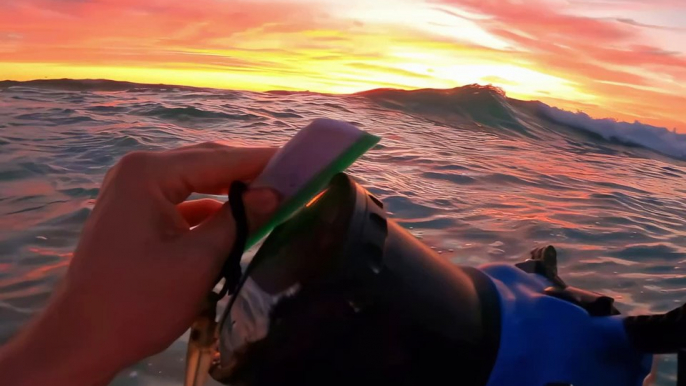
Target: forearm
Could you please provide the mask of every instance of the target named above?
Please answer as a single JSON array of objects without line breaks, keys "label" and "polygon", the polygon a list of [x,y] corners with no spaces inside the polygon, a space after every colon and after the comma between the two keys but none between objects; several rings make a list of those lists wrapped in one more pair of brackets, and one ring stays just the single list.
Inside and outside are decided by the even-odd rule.
[{"label": "forearm", "polygon": [[[197,316],[200,305],[234,243],[234,223],[229,206],[219,201],[185,201],[192,193],[215,194],[223,192],[235,181],[249,181],[257,177],[277,149],[271,148],[235,148],[214,144],[202,144],[164,152],[136,152],[124,157],[108,172],[98,196],[98,200],[86,224],[64,280],[42,314],[25,327],[12,341],[0,349],[0,386],[98,386],[107,384],[117,372],[142,359],[161,351],[181,335]],[[271,216],[280,203],[278,194],[268,189],[257,189],[244,194],[248,223],[259,225]]]},{"label": "forearm", "polygon": [[113,358],[108,358],[107,347],[95,347],[88,323],[84,323],[77,308],[63,300],[60,295],[56,294],[44,312],[36,318],[13,338],[10,342],[0,348],[0,378],[4,386],[46,385],[61,386],[104,386],[113,378],[119,367]]}]

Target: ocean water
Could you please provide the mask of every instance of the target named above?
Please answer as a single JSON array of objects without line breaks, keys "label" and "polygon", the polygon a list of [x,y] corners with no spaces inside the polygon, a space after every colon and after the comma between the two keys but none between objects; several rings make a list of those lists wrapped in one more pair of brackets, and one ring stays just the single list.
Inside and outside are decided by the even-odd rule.
[{"label": "ocean water", "polygon": [[[535,246],[551,244],[558,248],[561,276],[570,284],[613,296],[623,313],[667,312],[686,300],[686,135],[638,123],[624,124],[555,109],[541,103],[511,100],[497,89],[472,85],[450,90],[424,90],[409,92],[382,90],[353,95],[280,92],[261,93],[97,81],[60,81],[25,83],[0,82],[0,343],[5,341],[45,304],[55,283],[64,274],[82,226],[94,204],[104,173],[126,152],[144,149],[166,149],[206,141],[221,141],[241,145],[280,145],[315,117],[343,119],[384,139],[348,171],[386,203],[391,215],[444,257],[455,264],[476,265],[491,262],[519,262]],[[166,351],[120,373],[113,385],[182,385],[186,337],[182,337]],[[674,385],[675,359],[666,355],[658,360],[658,386]]]}]

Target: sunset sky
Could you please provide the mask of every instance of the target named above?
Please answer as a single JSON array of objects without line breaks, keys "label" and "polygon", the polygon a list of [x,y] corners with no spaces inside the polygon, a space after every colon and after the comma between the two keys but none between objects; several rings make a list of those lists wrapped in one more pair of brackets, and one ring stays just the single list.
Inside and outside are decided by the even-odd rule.
[{"label": "sunset sky", "polygon": [[381,87],[408,88],[448,88],[471,83],[492,84],[502,87],[510,96],[522,99],[537,99],[564,109],[585,111],[596,117],[611,117],[631,121],[636,120],[686,131],[686,0],[321,0],[273,0],[251,1],[217,0],[0,0],[0,79],[24,80],[42,78],[96,78],[255,90],[288,89],[346,93]]}]

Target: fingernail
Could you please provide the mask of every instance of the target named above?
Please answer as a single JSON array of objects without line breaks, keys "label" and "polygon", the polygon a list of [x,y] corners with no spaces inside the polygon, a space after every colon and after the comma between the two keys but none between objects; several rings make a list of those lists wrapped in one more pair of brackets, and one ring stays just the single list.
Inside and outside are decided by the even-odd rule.
[{"label": "fingernail", "polygon": [[277,192],[270,188],[259,188],[246,192],[243,198],[246,205],[250,207],[251,211],[261,213],[270,213],[276,210],[280,202],[280,197]]}]

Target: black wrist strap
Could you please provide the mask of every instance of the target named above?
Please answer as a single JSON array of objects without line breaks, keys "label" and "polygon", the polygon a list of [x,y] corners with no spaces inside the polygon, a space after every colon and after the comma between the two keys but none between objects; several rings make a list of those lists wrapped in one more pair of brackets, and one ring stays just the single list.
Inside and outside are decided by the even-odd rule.
[{"label": "black wrist strap", "polygon": [[235,225],[235,237],[233,246],[221,270],[221,275],[225,280],[224,286],[219,293],[219,298],[224,297],[227,293],[232,294],[236,291],[242,275],[242,271],[240,262],[246,246],[248,236],[249,226],[243,198],[243,194],[247,191],[247,185],[240,181],[234,181],[231,185],[228,196],[231,210]]}]

